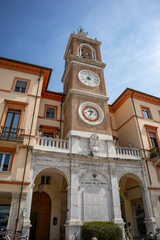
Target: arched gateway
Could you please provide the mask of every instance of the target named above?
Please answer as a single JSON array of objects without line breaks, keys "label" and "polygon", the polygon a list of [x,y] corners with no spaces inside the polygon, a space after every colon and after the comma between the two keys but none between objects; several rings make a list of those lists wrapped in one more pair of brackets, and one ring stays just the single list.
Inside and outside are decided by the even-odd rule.
[{"label": "arched gateway", "polygon": [[65,239],[65,224],[67,216],[67,192],[66,188],[67,186],[67,182],[65,176],[62,171],[55,168],[45,168],[38,166],[33,171],[33,182],[34,182],[30,188],[30,194],[28,194],[28,204],[30,199],[30,213],[29,212],[29,206],[27,210],[28,219],[30,215],[30,220],[31,226],[29,238],[31,240],[44,240],[57,239],[61,240]]}]

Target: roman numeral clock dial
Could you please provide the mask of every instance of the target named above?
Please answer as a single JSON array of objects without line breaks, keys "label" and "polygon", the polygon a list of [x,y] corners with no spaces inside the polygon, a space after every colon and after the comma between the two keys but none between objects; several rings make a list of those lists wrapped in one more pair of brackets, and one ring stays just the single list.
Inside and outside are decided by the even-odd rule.
[{"label": "roman numeral clock dial", "polygon": [[95,125],[99,124],[103,121],[104,115],[102,109],[97,105],[90,102],[86,102],[82,103],[79,107],[79,115],[81,119],[85,122],[89,124]]},{"label": "roman numeral clock dial", "polygon": [[79,80],[84,84],[88,86],[95,87],[99,85],[100,81],[99,76],[94,73],[88,70],[81,70],[78,74]]}]

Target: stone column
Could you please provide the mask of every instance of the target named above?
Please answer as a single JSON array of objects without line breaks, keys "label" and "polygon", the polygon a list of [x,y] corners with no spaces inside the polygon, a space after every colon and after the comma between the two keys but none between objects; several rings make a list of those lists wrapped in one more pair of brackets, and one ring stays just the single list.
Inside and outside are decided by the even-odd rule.
[{"label": "stone column", "polygon": [[19,196],[19,192],[12,192],[12,199],[10,208],[10,212],[8,221],[8,225],[7,227],[8,229],[12,229],[12,233],[14,233],[15,229],[17,214],[18,208]]},{"label": "stone column", "polygon": [[29,238],[30,229],[31,225],[30,218],[31,211],[32,199],[34,184],[35,185],[33,181],[34,181],[33,178],[34,165],[35,164],[31,165],[30,174],[30,183],[28,187],[26,204],[23,210],[23,226],[22,231],[23,235],[28,236]]},{"label": "stone column", "polygon": [[117,177],[117,173],[116,166],[111,166],[110,171],[110,175],[112,191],[112,195],[113,211],[113,219],[112,221],[120,226],[123,232],[123,237],[125,240],[124,227],[124,223],[121,215],[120,198],[119,193],[119,189]]},{"label": "stone column", "polygon": [[78,173],[79,169],[78,168],[78,164],[74,163],[72,163],[71,166],[71,185],[67,187],[67,217],[66,226],[65,224],[66,230],[65,239],[68,240],[72,239],[75,234],[78,234],[76,235],[79,239],[80,229],[80,223],[79,214],[78,207],[79,209],[78,194]]},{"label": "stone column", "polygon": [[146,225],[147,231],[148,232],[150,232],[155,233],[156,229],[156,223],[155,218],[153,212],[151,201],[150,193],[149,193],[147,181],[146,176],[146,171],[144,165],[142,165],[142,169],[143,169],[142,173],[143,179],[143,187],[141,187],[141,192],[143,201],[145,216],[145,221],[144,221]]},{"label": "stone column", "polygon": [[62,191],[61,194],[61,211],[60,226],[60,239],[64,239],[65,237],[65,224],[67,217],[66,218],[67,212],[67,193],[66,191]]},{"label": "stone column", "polygon": [[[159,195],[158,194],[154,194],[150,192],[151,200],[152,205],[154,214],[156,221],[157,222],[159,222],[160,217],[159,212],[158,210],[157,212],[157,209],[159,201]],[[158,225],[157,227],[159,227]]]},{"label": "stone column", "polygon": [[29,237],[30,229],[31,225],[30,218],[31,209],[32,201],[32,197],[33,193],[34,183],[30,183],[28,187],[28,191],[27,196],[26,206],[23,211],[23,223],[22,234]]},{"label": "stone column", "polygon": [[143,201],[145,216],[145,221],[144,221],[146,225],[147,231],[148,232],[156,233],[155,232],[156,228],[156,223],[153,213],[153,211],[151,203],[150,194],[148,188],[144,188],[146,187],[142,188],[141,189],[142,197]]},{"label": "stone column", "polygon": [[[17,215],[18,211],[19,199],[20,193],[18,192],[12,192],[12,199],[11,203],[10,212],[8,223],[8,224],[7,228],[13,230],[9,232],[14,233],[16,225],[16,221],[18,216]],[[18,225],[17,229],[20,230],[22,229],[23,215],[23,210],[25,206],[26,200],[26,193],[23,193],[22,196],[20,206],[19,216],[18,221]]]}]

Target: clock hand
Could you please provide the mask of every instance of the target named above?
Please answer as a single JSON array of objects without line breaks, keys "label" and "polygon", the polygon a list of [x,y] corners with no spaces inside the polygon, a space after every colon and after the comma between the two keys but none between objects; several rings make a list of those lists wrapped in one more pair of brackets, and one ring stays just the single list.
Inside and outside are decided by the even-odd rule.
[{"label": "clock hand", "polygon": [[91,75],[88,75],[87,78],[89,80],[91,80]]},{"label": "clock hand", "polygon": [[87,111],[91,114],[89,116],[93,114],[94,113],[93,110],[90,109],[90,110]]}]

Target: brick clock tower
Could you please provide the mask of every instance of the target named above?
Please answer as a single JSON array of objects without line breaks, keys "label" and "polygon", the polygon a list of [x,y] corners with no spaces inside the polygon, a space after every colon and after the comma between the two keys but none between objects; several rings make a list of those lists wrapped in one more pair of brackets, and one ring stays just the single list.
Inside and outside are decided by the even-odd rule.
[{"label": "brick clock tower", "polygon": [[[108,140],[112,141],[111,129],[110,124],[108,105],[107,103],[108,99],[106,92],[104,76],[104,71],[105,65],[106,64],[102,63],[100,49],[101,42],[97,41],[98,40],[88,38],[86,33],[84,33],[81,28],[78,34],[71,34],[68,43],[65,53],[64,57],[65,63],[65,70],[62,79],[64,90],[66,97],[64,105],[64,117],[65,121],[63,134],[64,138],[71,138],[74,143],[72,146],[72,152],[76,153],[80,153],[86,151],[90,151],[84,145],[84,139],[89,139],[92,134],[98,135],[100,139],[104,140]],[[83,137],[83,142],[79,139]]]}]

